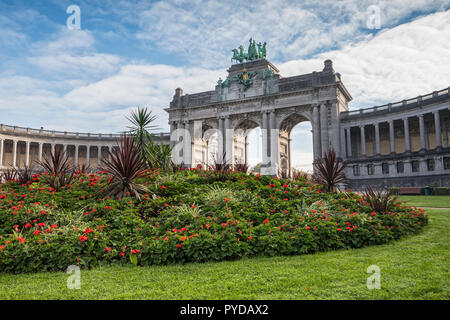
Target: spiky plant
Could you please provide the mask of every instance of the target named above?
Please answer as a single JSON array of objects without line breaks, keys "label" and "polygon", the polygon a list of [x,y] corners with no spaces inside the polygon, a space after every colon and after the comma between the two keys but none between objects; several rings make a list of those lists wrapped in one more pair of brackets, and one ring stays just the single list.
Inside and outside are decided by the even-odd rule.
[{"label": "spiky plant", "polygon": [[129,193],[130,195],[140,199],[143,194],[147,193],[147,189],[144,185],[140,184],[136,181],[141,170],[145,169],[145,162],[141,155],[139,150],[136,145],[135,137],[123,134],[118,144],[119,148],[114,148],[111,152],[108,150],[108,157],[103,159],[103,164],[106,171],[112,176],[106,191],[108,195],[120,199],[124,197]]},{"label": "spiky plant", "polygon": [[86,173],[90,172],[90,166],[85,163],[81,164],[78,164],[75,170],[75,172],[80,173]]},{"label": "spiky plant", "polygon": [[0,181],[2,181],[7,182],[16,180],[17,176],[16,170],[13,168],[8,168],[3,170]]},{"label": "spiky plant", "polygon": [[337,158],[334,149],[329,149],[326,153],[325,151],[323,158],[318,159],[317,163],[314,164],[315,169],[314,176],[313,174],[314,181],[324,186],[327,192],[334,192],[337,184],[341,183],[345,183],[346,179],[345,178],[344,170],[348,163],[341,160]]},{"label": "spiky plant", "polygon": [[226,151],[221,154],[218,152],[213,155],[213,162],[209,169],[211,169],[216,172],[224,174],[228,173],[232,171],[232,166],[229,162],[226,156]]},{"label": "spiky plant", "polygon": [[249,167],[248,164],[244,163],[240,163],[236,162],[234,167],[235,171],[246,173],[249,171]]},{"label": "spiky plant", "polygon": [[374,211],[381,214],[386,213],[396,207],[395,202],[398,197],[392,197],[387,190],[374,190],[371,186],[367,186],[363,194],[363,198]]},{"label": "spiky plant", "polygon": [[158,144],[152,141],[153,140],[148,140],[144,147],[144,155],[145,161],[148,167],[153,170],[160,169],[164,171],[168,171],[172,169],[172,161],[171,156],[172,150],[172,146],[163,144]]},{"label": "spiky plant", "polygon": [[158,126],[151,124],[157,119],[156,115],[152,115],[152,111],[147,109],[147,107],[138,107],[138,109],[132,111],[130,116],[126,118],[132,123],[128,128],[129,129],[128,133],[135,137],[135,143],[136,143],[140,151],[142,151],[140,148],[144,146],[147,142],[147,141],[152,139],[151,130],[156,130]]},{"label": "spiky plant", "polygon": [[16,168],[14,169],[16,173],[17,180],[19,183],[20,184],[25,184],[31,182],[33,179],[33,177],[35,170],[32,166],[25,165],[21,168]]},{"label": "spiky plant", "polygon": [[59,190],[63,187],[70,184],[73,179],[74,173],[73,167],[70,163],[65,150],[57,149],[43,156],[42,160],[38,160],[37,162],[44,172],[44,173],[41,177],[41,181],[45,183],[54,189]]}]

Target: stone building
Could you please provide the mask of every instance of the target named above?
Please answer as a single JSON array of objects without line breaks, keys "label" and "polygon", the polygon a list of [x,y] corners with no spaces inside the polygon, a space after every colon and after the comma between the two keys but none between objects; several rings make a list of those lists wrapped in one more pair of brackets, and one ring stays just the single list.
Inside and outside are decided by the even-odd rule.
[{"label": "stone building", "polygon": [[334,71],[332,61],[326,59],[323,70],[291,77],[283,77],[272,63],[263,58],[231,65],[226,80],[219,80],[214,90],[191,94],[184,94],[182,88],[177,89],[168,109],[172,143],[178,146],[174,151],[174,158],[188,166],[204,163],[209,159],[211,136],[218,135],[219,153],[225,153],[228,163],[246,163],[248,159],[248,132],[260,126],[262,134],[262,174],[275,175],[282,173],[291,174],[291,132],[294,126],[303,121],[310,121],[312,128],[313,152],[315,160],[331,147],[339,156],[349,162],[346,173],[352,188],[359,189],[368,184],[381,187],[398,186],[450,185],[450,149],[448,144],[450,111],[450,96],[448,88],[422,96],[390,104],[353,111],[348,111],[348,103],[352,98],[343,83],[340,74]]},{"label": "stone building", "polygon": [[[332,60],[326,60],[321,71],[284,78],[273,64],[253,49],[253,59],[247,61],[235,51],[239,63],[230,66],[226,80],[219,79],[210,91],[188,94],[178,87],[168,108],[170,132],[158,135],[160,143],[173,143],[173,160],[188,167],[211,162],[213,152],[226,157],[226,162],[234,163],[248,163],[248,135],[253,128],[260,127],[262,135],[262,160],[261,173],[269,175],[292,174],[291,133],[294,126],[303,121],[311,122],[314,160],[332,147],[349,164],[345,172],[352,188],[358,189],[368,184],[375,186],[399,186],[450,185],[450,153],[449,142],[450,97],[449,88],[399,102],[353,111],[348,111],[348,104],[352,97],[343,84],[340,74],[334,72]],[[116,144],[119,135],[59,132],[0,125],[0,169],[10,166],[18,167],[32,163],[53,148],[62,148],[67,151],[72,164],[89,164],[91,168],[101,168],[101,158]]]},{"label": "stone building", "polygon": [[[36,162],[42,159],[43,156],[58,148],[66,151],[70,163],[75,166],[80,166],[84,165],[88,166],[92,169],[100,169],[102,166],[102,159],[108,155],[107,150],[111,150],[115,147],[120,136],[119,134],[105,134],[83,133],[52,131],[39,129],[24,128],[0,124],[0,170],[10,167],[23,167],[26,165],[36,167]],[[169,134],[160,134],[157,139],[165,143],[169,143]]]}]

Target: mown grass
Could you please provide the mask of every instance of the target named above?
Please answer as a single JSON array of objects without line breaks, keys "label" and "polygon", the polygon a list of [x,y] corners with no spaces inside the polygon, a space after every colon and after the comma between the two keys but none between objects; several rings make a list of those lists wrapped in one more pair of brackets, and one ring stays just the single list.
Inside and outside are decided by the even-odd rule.
[{"label": "mown grass", "polygon": [[[264,257],[228,262],[145,267],[107,267],[81,271],[81,290],[67,290],[66,282],[69,275],[64,273],[47,273],[14,275],[0,274],[0,299],[450,299],[450,239],[448,230],[450,229],[450,209],[427,209],[430,219],[429,224],[422,233],[389,244],[358,249],[319,253],[310,255],[268,258]],[[370,265],[378,265],[381,271],[381,289],[368,290],[366,282],[369,275],[365,272]],[[408,203],[416,206],[429,203],[428,198],[417,196]],[[446,199],[442,199],[437,205],[445,204]]]},{"label": "mown grass", "polygon": [[450,208],[450,196],[434,196],[411,195],[407,196],[398,196],[398,200],[408,202],[409,205],[420,207],[445,208]]}]

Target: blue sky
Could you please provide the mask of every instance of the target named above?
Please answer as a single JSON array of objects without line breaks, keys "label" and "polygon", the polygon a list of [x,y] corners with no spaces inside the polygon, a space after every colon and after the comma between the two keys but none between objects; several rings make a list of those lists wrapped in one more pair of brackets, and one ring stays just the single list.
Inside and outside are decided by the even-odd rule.
[{"label": "blue sky", "polygon": [[[168,105],[177,86],[189,93],[211,90],[219,77],[224,77],[230,64],[230,50],[247,42],[250,37],[267,42],[268,58],[287,76],[321,70],[325,59],[333,59],[335,71],[341,73],[343,81],[354,98],[350,108],[366,107],[416,96],[447,87],[450,82],[450,0],[338,1],[330,0],[274,1],[130,1],[110,0],[78,1],[50,0],[46,1],[0,0],[0,122],[13,125],[85,132],[117,132],[125,127],[124,115],[137,106],[148,105],[159,117],[158,123],[163,131],[168,131],[167,115],[162,109]],[[81,12],[81,30],[71,30],[66,27],[67,7],[72,4],[79,5]],[[372,5],[379,11],[380,28],[368,28],[367,22],[372,13]],[[294,137],[307,134],[308,127],[295,130]],[[298,151],[310,150],[310,146],[297,145]]]}]

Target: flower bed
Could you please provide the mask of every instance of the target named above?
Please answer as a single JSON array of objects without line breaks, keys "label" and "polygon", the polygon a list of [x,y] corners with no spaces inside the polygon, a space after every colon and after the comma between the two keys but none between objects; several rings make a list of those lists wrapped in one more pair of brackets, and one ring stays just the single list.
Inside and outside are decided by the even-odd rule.
[{"label": "flower bed", "polygon": [[139,178],[151,191],[139,202],[130,197],[119,200],[103,198],[103,190],[110,180],[107,173],[81,174],[76,175],[71,185],[58,192],[39,182],[39,176],[23,186],[11,181],[0,186],[0,272],[27,272],[65,270],[70,264],[91,267],[106,264],[132,264],[141,265],[230,260],[246,256],[264,255],[268,256],[302,254],[344,248],[358,248],[366,245],[381,244],[419,231],[428,221],[422,210],[399,204],[388,213],[375,213],[360,196],[350,192],[329,194],[324,192],[319,185],[312,185],[301,179],[292,181],[237,173],[219,176],[213,172],[193,169],[174,173],[144,171]]}]

